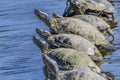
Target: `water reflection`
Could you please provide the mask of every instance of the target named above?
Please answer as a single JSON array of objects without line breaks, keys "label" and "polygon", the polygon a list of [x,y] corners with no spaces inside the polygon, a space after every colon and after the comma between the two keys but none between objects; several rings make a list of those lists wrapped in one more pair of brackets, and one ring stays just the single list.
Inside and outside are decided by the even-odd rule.
[{"label": "water reflection", "polygon": [[[65,7],[65,0],[0,0],[0,80],[44,80],[44,77],[42,69],[43,68],[43,64],[41,56],[40,51],[34,44],[32,41],[32,37],[35,33],[35,28],[37,27],[41,27],[45,29],[47,28],[44,24],[39,21],[34,14],[34,9],[37,8],[50,14],[51,16],[52,12],[56,12],[62,15],[63,11]],[[120,53],[119,55],[120,50],[116,50],[112,55],[109,56],[110,60],[106,60],[106,62],[108,62],[111,64],[106,64],[102,67],[105,71],[109,71],[115,74],[116,78],[116,80],[120,80],[120,67],[119,69],[120,63]],[[118,27],[115,30],[115,42],[119,42],[120,38],[120,32],[119,34],[120,28]],[[119,11],[120,11],[120,2],[116,2],[114,3],[117,11]],[[118,12],[117,13],[117,21],[120,22],[120,18],[119,17],[120,13]],[[119,22],[118,25],[119,26],[120,26]],[[120,46],[119,44],[116,46]]]}]

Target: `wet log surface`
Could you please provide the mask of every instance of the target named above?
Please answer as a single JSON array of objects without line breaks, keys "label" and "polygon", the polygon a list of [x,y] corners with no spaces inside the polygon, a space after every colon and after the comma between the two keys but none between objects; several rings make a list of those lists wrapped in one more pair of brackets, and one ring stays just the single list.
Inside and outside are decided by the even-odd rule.
[{"label": "wet log surface", "polygon": [[[42,22],[38,20],[36,16],[34,14],[34,9],[36,8],[46,12],[50,15],[52,15],[52,12],[58,12],[61,16],[63,12],[65,7],[65,0],[18,0],[11,0],[13,1],[7,0],[1,0],[0,3],[0,46],[0,80],[44,80],[43,67],[43,62],[41,56],[40,51],[35,45],[32,41],[32,37],[35,33],[35,29],[36,27],[40,27],[44,29],[48,29]],[[103,61],[108,63],[106,65],[105,63],[102,67],[104,71],[109,71],[113,73],[115,75],[116,79],[116,80],[120,80],[120,49],[118,49],[118,50],[112,53],[113,54],[109,56],[110,60],[105,60]],[[116,47],[120,47],[120,24],[119,25],[120,19],[120,2],[117,0],[117,2],[114,2],[116,10],[117,10],[116,15],[117,16],[116,18],[118,22],[118,27],[114,29],[115,39],[115,45]]]}]

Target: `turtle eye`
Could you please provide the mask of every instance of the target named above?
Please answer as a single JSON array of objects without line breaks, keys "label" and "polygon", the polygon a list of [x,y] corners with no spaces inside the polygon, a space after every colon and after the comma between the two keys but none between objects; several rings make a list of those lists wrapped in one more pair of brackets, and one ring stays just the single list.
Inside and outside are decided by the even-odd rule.
[{"label": "turtle eye", "polygon": [[72,0],[71,3],[75,5],[79,4],[78,0]]},{"label": "turtle eye", "polygon": [[80,7],[80,4],[78,4],[74,5],[78,8]]}]

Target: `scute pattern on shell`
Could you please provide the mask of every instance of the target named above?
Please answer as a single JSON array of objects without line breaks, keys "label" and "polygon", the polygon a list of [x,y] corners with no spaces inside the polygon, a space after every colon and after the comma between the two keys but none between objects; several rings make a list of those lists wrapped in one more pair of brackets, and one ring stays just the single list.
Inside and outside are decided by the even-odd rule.
[{"label": "scute pattern on shell", "polygon": [[101,31],[101,30],[105,30],[104,31],[108,29],[109,28],[111,27],[102,19],[96,16],[92,15],[76,15],[72,17],[75,18],[80,19],[93,25],[96,27],[97,27],[97,29]]},{"label": "scute pattern on shell", "polygon": [[53,35],[48,38],[47,42],[51,45],[57,47],[72,48],[77,50],[82,51],[89,55],[91,55],[91,58],[94,60],[98,60],[98,61],[102,59],[102,56],[98,50],[94,45],[94,44],[91,43],[91,42],[84,38],[80,36],[72,34],[56,34],[58,35]]},{"label": "scute pattern on shell", "polygon": [[66,66],[67,67],[72,66],[80,68],[81,68],[85,69],[83,68],[89,69],[90,67],[90,69],[94,68],[96,72],[100,73],[101,69],[97,66],[96,65],[90,58],[88,55],[83,52],[80,52],[73,49],[59,48],[55,49],[52,49],[50,52],[49,51],[47,55],[56,61],[59,66]]},{"label": "scute pattern on shell", "polygon": [[105,0],[68,0],[68,2],[69,2],[73,5],[78,7],[76,8],[81,8],[81,7],[84,2],[86,9],[87,9],[99,11],[103,11],[109,13],[115,13],[115,9],[109,1]]},{"label": "scute pattern on shell", "polygon": [[95,44],[109,44],[109,42],[102,33],[101,33],[96,29],[98,28],[92,27],[94,26],[90,24],[81,20],[73,18],[68,18],[64,17],[66,18],[56,18],[52,19],[51,24],[51,26],[50,26],[53,31],[57,33],[71,33],[81,36]]}]

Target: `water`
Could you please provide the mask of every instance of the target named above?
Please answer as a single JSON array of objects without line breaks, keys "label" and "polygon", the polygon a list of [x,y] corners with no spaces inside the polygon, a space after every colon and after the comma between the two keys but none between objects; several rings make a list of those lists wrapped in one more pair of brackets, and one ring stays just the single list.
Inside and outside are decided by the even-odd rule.
[{"label": "water", "polygon": [[[36,27],[41,27],[44,29],[48,29],[42,22],[38,20],[36,16],[34,14],[34,9],[36,8],[46,12],[50,15],[52,15],[52,12],[56,12],[62,15],[63,12],[65,7],[65,0],[0,0],[0,80],[43,80],[45,79],[42,68],[43,68],[43,64],[41,56],[40,51],[35,45],[32,40],[32,36],[35,35],[36,35],[35,30]],[[105,64],[102,66],[103,70],[112,72],[116,76],[116,80],[120,80],[120,53],[119,55],[120,50],[116,50],[118,51],[113,52],[113,54],[109,56],[110,58],[110,60],[105,61],[110,63],[109,64]],[[119,29],[120,24],[119,23],[118,26],[114,31],[115,31],[115,42],[119,42],[120,38],[120,32],[119,34],[120,28]],[[117,10],[118,11],[120,11],[120,2],[115,2],[115,6]],[[117,21],[120,22],[120,12],[118,12],[117,13]],[[119,43],[118,45],[114,45],[116,46],[120,46]]]},{"label": "water", "polygon": [[[113,54],[109,56],[110,60],[105,61],[109,63],[110,64],[104,64],[102,68],[103,68],[103,70],[112,72],[115,76],[116,80],[120,80],[120,49],[118,49],[118,50],[112,53]],[[116,10],[116,19],[118,22],[118,27],[114,29],[115,41],[113,42],[117,43],[119,43],[114,46],[119,47],[120,47],[120,15],[119,17],[120,13],[120,1],[115,0],[117,1],[115,2],[114,2]]]}]

